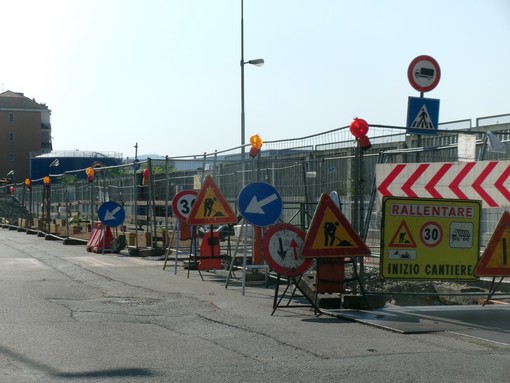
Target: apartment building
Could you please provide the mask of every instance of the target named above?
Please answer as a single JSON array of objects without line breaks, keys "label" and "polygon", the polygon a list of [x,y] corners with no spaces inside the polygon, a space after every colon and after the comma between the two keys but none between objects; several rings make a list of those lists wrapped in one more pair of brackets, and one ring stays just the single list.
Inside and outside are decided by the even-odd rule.
[{"label": "apartment building", "polygon": [[31,156],[47,153],[52,151],[50,115],[51,111],[45,104],[41,104],[19,92],[6,91],[0,94],[0,179],[6,178],[9,173],[14,183],[20,183],[30,176],[30,160]]}]

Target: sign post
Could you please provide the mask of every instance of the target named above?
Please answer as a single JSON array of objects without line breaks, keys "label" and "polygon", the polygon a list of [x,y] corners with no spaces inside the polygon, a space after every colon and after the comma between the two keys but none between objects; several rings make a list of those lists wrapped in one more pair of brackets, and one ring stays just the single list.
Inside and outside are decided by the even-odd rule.
[{"label": "sign post", "polygon": [[[275,312],[291,285],[289,282],[278,300],[281,275],[286,276],[293,280],[294,288],[290,298],[292,299],[296,290],[299,290],[302,294],[310,303],[317,310],[313,300],[303,291],[299,285],[301,277],[312,265],[312,259],[302,257],[301,252],[305,236],[304,232],[293,225],[286,223],[278,223],[269,228],[265,234],[263,242],[263,254],[266,261],[271,268],[278,274],[275,290],[272,315]],[[288,303],[287,307],[292,307]]]},{"label": "sign post", "polygon": [[[198,195],[198,192],[194,190],[182,190],[173,197],[172,202],[172,212],[178,219],[177,223],[178,239],[176,245],[176,251],[174,267],[174,274],[177,274],[177,268],[179,256],[179,245],[181,238],[181,232],[182,226],[187,220]],[[170,250],[170,242],[167,247],[163,269],[165,270]],[[191,240],[190,254],[193,250],[192,249],[195,244],[196,237],[192,233]],[[194,233],[194,228],[191,232]],[[168,239],[168,233],[166,235]]]},{"label": "sign post", "polygon": [[[243,187],[238,196],[237,200],[240,214],[244,218],[243,227],[244,242],[243,257],[243,269],[242,292],[244,296],[246,281],[246,270],[249,268],[268,268],[263,264],[261,265],[257,264],[256,259],[263,258],[259,256],[262,252],[262,245],[260,239],[262,234],[255,236],[252,247],[253,251],[253,260],[252,265],[247,266],[247,225],[251,223],[254,227],[254,233],[261,232],[260,228],[269,226],[277,222],[281,215],[283,210],[283,202],[279,193],[276,188],[269,184],[264,182],[253,182]],[[232,265],[234,258],[232,258]]]},{"label": "sign post", "polygon": [[[418,134],[417,143],[421,147],[421,134],[426,134],[433,135],[437,134],[439,110],[439,100],[428,100],[424,98],[424,93],[432,90],[438,85],[441,75],[441,71],[439,65],[435,59],[426,55],[421,55],[412,60],[408,68],[407,75],[409,81],[412,87],[420,92],[420,98],[415,100],[409,96],[407,119],[407,133]],[[416,162],[419,162],[419,152],[416,157]]]}]

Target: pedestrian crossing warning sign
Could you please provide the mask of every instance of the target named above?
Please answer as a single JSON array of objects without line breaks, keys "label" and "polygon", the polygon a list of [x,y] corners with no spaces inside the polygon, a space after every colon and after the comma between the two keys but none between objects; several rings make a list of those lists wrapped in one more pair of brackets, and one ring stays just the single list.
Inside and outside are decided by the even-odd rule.
[{"label": "pedestrian crossing warning sign", "polygon": [[395,233],[390,243],[389,247],[396,248],[416,248],[416,243],[413,238],[410,230],[405,220],[402,220]]},{"label": "pedestrian crossing warning sign", "polygon": [[323,193],[321,197],[305,239],[301,253],[304,258],[329,257],[360,256],[370,256],[370,250],[362,240],[338,207],[327,193]]},{"label": "pedestrian crossing warning sign", "polygon": [[510,276],[510,213],[506,210],[502,215],[499,222],[484,251],[475,269],[474,274],[479,277],[485,277]]},{"label": "pedestrian crossing warning sign", "polygon": [[216,224],[229,224],[237,222],[237,218],[230,206],[213,180],[211,176],[207,176],[197,196],[187,220],[187,224],[194,225],[207,224],[211,225]]},{"label": "pedestrian crossing warning sign", "polygon": [[431,119],[428,111],[425,105],[423,105],[423,106],[411,125],[411,128],[424,129],[434,129],[434,126]]},{"label": "pedestrian crossing warning sign", "polygon": [[439,109],[440,99],[435,99],[425,98],[409,97],[408,102],[407,129],[407,133],[424,134],[434,135],[437,134],[439,115]]}]

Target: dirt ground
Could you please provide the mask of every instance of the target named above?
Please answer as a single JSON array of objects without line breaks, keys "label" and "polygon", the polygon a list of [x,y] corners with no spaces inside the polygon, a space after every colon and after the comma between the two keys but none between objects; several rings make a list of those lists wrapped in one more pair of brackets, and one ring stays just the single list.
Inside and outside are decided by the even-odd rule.
[{"label": "dirt ground", "polygon": [[[488,296],[490,285],[490,281],[432,281],[407,280],[384,280],[380,278],[378,268],[372,267],[365,270],[364,277],[365,288],[367,292],[384,293],[387,297],[387,302],[397,305],[405,306],[428,305],[464,305],[479,304],[486,301]],[[504,294],[508,295],[510,288],[507,283],[499,286],[498,294]],[[356,288],[354,281],[349,283],[350,288]],[[508,299],[502,299],[502,301],[510,302]]]}]

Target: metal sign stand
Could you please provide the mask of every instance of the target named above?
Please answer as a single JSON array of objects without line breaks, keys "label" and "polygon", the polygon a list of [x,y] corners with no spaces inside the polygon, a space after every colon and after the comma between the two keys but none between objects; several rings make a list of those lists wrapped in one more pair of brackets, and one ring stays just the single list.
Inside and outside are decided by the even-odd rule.
[{"label": "metal sign stand", "polygon": [[245,224],[245,220],[243,219],[241,223],[241,226],[239,235],[237,239],[236,246],[234,251],[231,255],[229,270],[226,281],[225,286],[225,288],[228,288],[231,276],[235,276],[233,268],[234,266],[235,260],[240,244],[242,236],[243,236]]},{"label": "metal sign stand", "polygon": [[231,259],[229,267],[229,271],[226,282],[225,287],[226,288],[229,286],[230,279],[233,274],[233,268],[235,260],[238,250],[240,244],[241,238],[244,238],[243,254],[242,265],[242,280],[241,284],[242,288],[242,294],[245,295],[246,281],[246,273],[248,269],[266,269],[266,275],[265,282],[267,288],[268,280],[268,274],[269,268],[266,264],[258,265],[248,265],[247,259],[248,247],[248,226],[247,228],[248,222],[243,218],[240,231],[234,252],[231,256]]},{"label": "metal sign stand", "polygon": [[491,283],[486,301],[481,305],[485,306],[487,304],[488,304],[492,297],[496,292],[496,291],[502,282],[505,277],[506,276],[501,276],[501,277],[498,283],[495,283],[496,277],[493,277]]},{"label": "metal sign stand", "polygon": [[190,253],[188,263],[188,268],[187,277],[189,280],[190,272],[191,268],[194,267],[198,272],[203,282],[205,280],[204,279],[200,270],[198,266],[199,262],[197,258],[197,243],[196,226],[194,225],[191,229],[191,238]]},{"label": "metal sign stand", "polygon": [[[167,243],[166,244],[167,246],[165,254],[165,259],[163,269],[164,270],[166,269],[168,258],[171,251],[170,249],[170,245],[173,241],[175,234],[175,230],[174,230],[170,239],[170,241],[168,241],[169,237],[168,235],[168,231],[165,232],[165,239]],[[178,239],[176,247],[176,252],[174,270],[175,275],[177,272],[178,253],[179,249],[180,229],[180,222],[178,219],[177,227]]]},{"label": "metal sign stand", "polygon": [[[272,315],[274,314],[277,308],[281,306],[281,302],[286,295],[291,285],[295,285],[285,307],[313,307],[316,314],[318,313],[321,314],[320,309],[316,306],[316,302],[306,294],[299,284],[301,280],[302,276],[294,277],[289,278],[287,285],[283,291],[283,293],[278,297],[280,285],[281,275],[282,274],[278,274],[276,283],[275,290],[273,305],[273,310],[271,314]],[[290,304],[292,300],[295,296],[297,289],[301,293],[304,298],[310,303],[309,305],[303,304],[296,304],[292,305]]]}]

